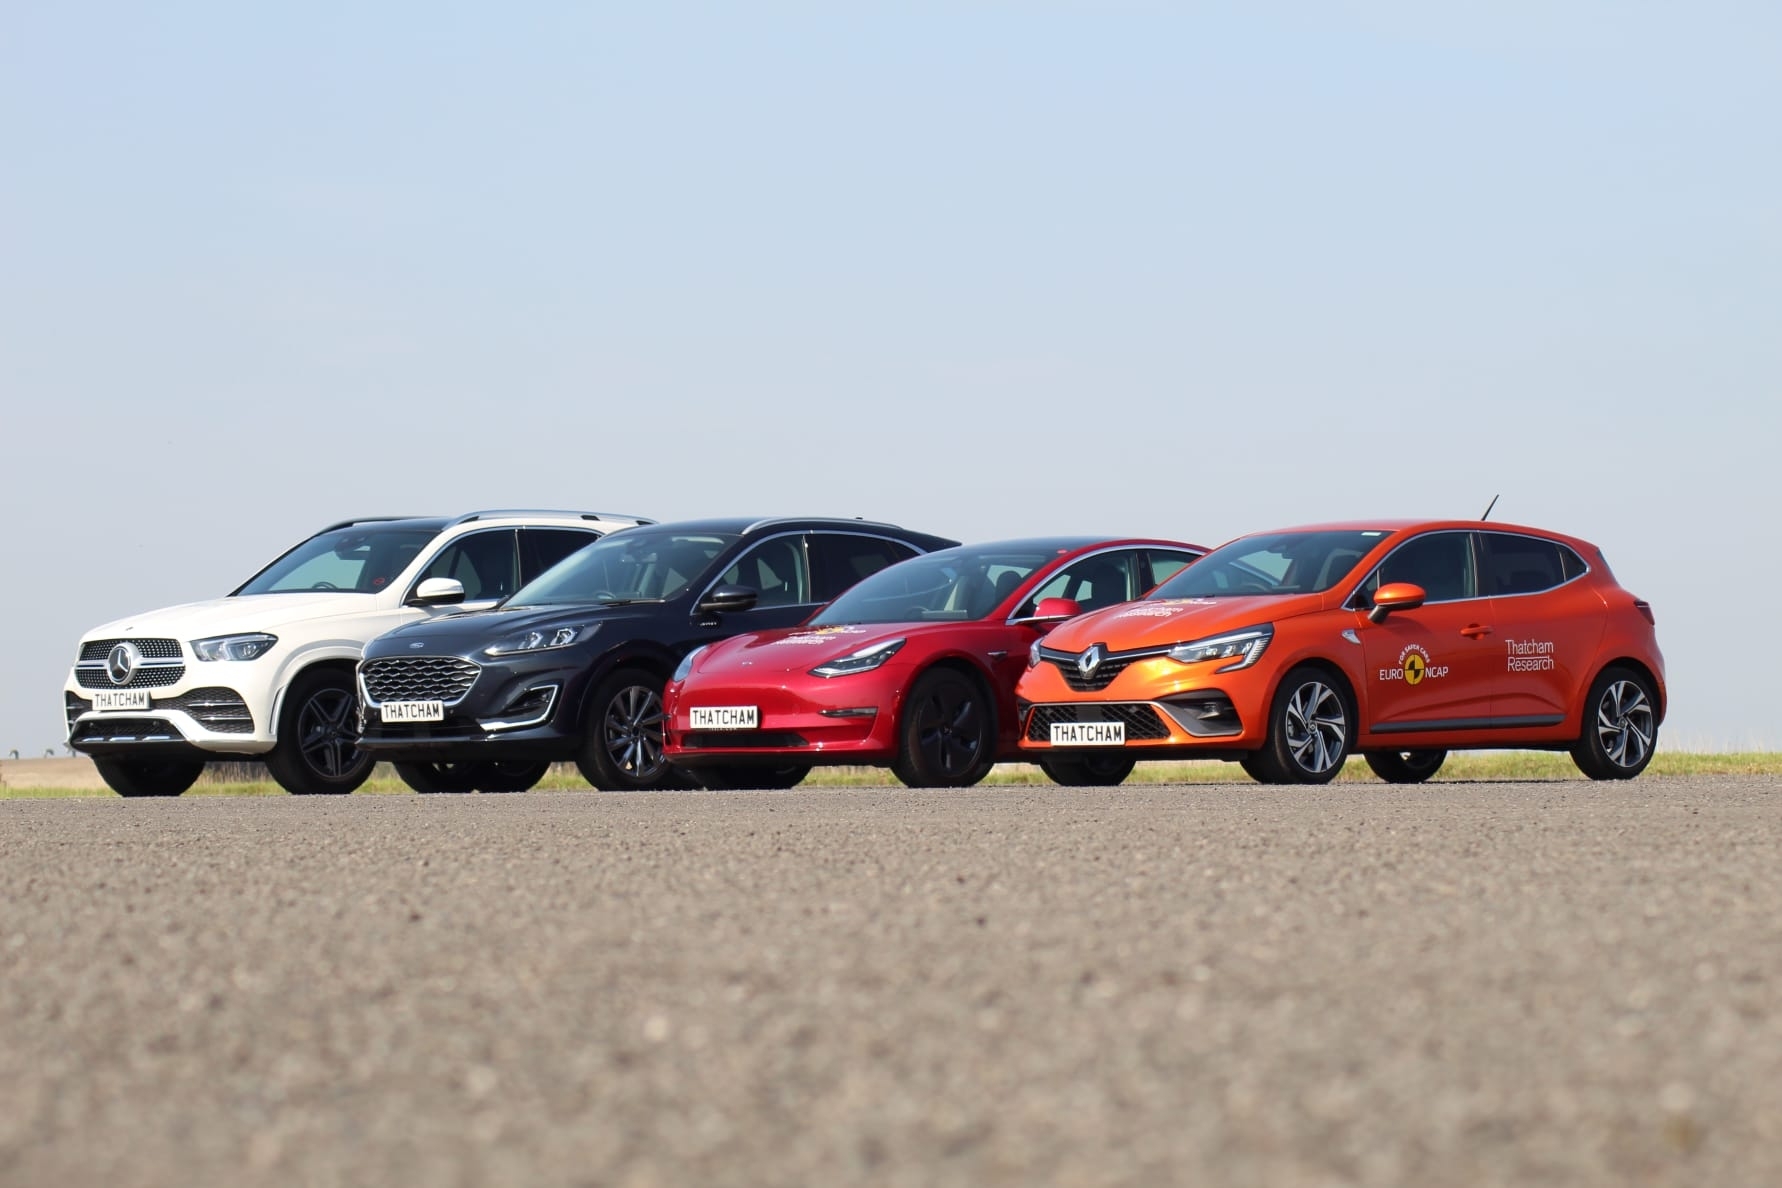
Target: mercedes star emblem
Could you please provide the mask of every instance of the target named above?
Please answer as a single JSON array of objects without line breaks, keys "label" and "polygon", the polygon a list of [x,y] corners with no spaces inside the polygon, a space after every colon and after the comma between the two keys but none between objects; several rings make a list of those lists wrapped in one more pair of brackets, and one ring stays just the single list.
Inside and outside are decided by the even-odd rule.
[{"label": "mercedes star emblem", "polygon": [[106,672],[113,685],[120,686],[127,684],[134,674],[141,660],[141,652],[132,642],[123,641],[116,644],[109,652],[106,663]]}]

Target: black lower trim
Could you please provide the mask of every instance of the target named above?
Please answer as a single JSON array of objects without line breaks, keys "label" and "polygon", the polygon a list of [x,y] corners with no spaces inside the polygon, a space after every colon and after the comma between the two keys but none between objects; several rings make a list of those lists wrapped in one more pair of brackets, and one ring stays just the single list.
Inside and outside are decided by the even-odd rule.
[{"label": "black lower trim", "polygon": [[728,752],[753,749],[794,748],[808,746],[808,740],[801,735],[791,732],[747,732],[708,731],[704,732],[688,732],[682,737],[680,745],[687,750],[716,750]]},{"label": "black lower trim", "polygon": [[1373,734],[1420,733],[1453,731],[1542,728],[1560,725],[1565,720],[1562,715],[1545,716],[1493,717],[1375,724],[1367,732]]}]

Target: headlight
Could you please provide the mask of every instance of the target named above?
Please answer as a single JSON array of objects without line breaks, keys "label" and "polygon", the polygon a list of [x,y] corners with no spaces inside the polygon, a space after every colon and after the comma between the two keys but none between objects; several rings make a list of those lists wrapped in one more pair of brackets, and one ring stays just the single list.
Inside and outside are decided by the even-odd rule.
[{"label": "headlight", "polygon": [[1037,667],[1041,661],[1041,640],[1037,639],[1032,642],[1029,650],[1027,663],[1029,668]]},{"label": "headlight", "polygon": [[565,647],[591,636],[597,628],[598,624],[583,626],[571,626],[529,631],[491,645],[485,649],[485,655],[499,656]]},{"label": "headlight", "polygon": [[191,641],[191,646],[197,659],[204,661],[251,661],[264,654],[276,644],[277,636],[264,633],[246,633],[242,634],[213,637]]},{"label": "headlight", "polygon": [[689,652],[685,655],[675,669],[671,678],[671,682],[676,683],[683,681],[690,675],[697,658],[711,645],[700,645]]},{"label": "headlight", "polygon": [[1179,663],[1190,664],[1219,659],[1231,659],[1235,661],[1214,670],[1219,673],[1235,671],[1252,666],[1259,660],[1272,638],[1273,632],[1272,624],[1257,627],[1176,645],[1169,650],[1168,656]]},{"label": "headlight", "polygon": [[829,678],[871,671],[883,665],[907,643],[903,637],[872,644],[838,659],[826,663],[810,670],[811,675]]}]

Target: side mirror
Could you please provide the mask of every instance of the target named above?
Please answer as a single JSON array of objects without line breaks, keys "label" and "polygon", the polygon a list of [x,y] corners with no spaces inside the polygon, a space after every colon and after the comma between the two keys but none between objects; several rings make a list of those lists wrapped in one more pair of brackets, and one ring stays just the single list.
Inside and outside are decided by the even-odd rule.
[{"label": "side mirror", "polygon": [[1368,616],[1373,623],[1381,623],[1394,611],[1412,610],[1422,606],[1426,599],[1426,591],[1422,587],[1406,582],[1383,584],[1373,595],[1373,606]]},{"label": "side mirror", "polygon": [[1080,605],[1074,600],[1058,597],[1040,599],[1032,614],[1018,621],[1024,624],[1048,628],[1082,613]]},{"label": "side mirror", "polygon": [[456,579],[440,577],[426,579],[419,583],[409,601],[413,605],[448,605],[460,603],[465,600],[465,590],[463,584]]},{"label": "side mirror", "polygon": [[697,605],[696,610],[701,613],[731,613],[749,610],[755,605],[759,597],[759,592],[752,588],[733,585],[721,585],[710,590]]}]

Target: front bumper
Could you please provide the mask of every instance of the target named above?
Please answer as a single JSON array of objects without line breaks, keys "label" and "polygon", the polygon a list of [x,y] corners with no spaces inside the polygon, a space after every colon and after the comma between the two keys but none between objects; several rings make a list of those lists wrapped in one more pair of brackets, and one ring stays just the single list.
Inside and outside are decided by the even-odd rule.
[{"label": "front bumper", "polygon": [[[1183,665],[1161,655],[1132,661],[1101,689],[1073,689],[1060,669],[1047,661],[1025,672],[1016,689],[1021,751],[1035,758],[1050,752],[1079,755],[1116,750],[1146,753],[1146,757],[1219,757],[1258,749],[1265,740],[1268,704],[1272,693],[1269,671],[1259,666],[1223,674],[1215,673],[1216,663]],[[1124,728],[1124,746],[1053,744],[1054,724],[1119,722]],[[1068,732],[1094,736],[1095,731]]]},{"label": "front bumper", "polygon": [[274,748],[272,709],[275,696],[270,681],[270,667],[259,669],[254,662],[227,665],[190,662],[168,683],[150,686],[136,680],[123,688],[147,699],[146,707],[95,711],[95,693],[112,691],[117,686],[96,682],[90,671],[75,668],[65,684],[64,699],[69,745],[79,753],[96,756],[145,753],[207,755],[260,755]]},{"label": "front bumper", "polygon": [[[382,760],[439,762],[471,759],[566,760],[575,757],[582,735],[580,708],[588,677],[587,667],[561,651],[492,661],[486,657],[366,657],[358,671],[361,729],[359,745]],[[385,705],[391,702],[437,700],[444,702],[444,719],[432,722],[384,721]],[[442,666],[448,663],[462,666],[468,676],[453,683],[437,676],[396,679],[390,665]]]},{"label": "front bumper", "polygon": [[[677,766],[804,763],[824,765],[857,763],[869,765],[893,762],[897,752],[896,726],[900,702],[900,678],[883,670],[822,681],[818,678],[764,678],[759,681],[728,681],[720,687],[702,681],[689,691],[685,684],[671,684],[665,693],[665,754]],[[692,708],[754,706],[759,713],[757,728],[744,730],[693,729]]]}]

